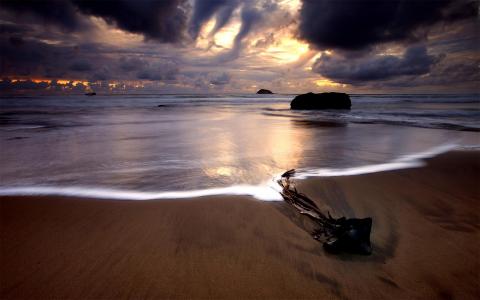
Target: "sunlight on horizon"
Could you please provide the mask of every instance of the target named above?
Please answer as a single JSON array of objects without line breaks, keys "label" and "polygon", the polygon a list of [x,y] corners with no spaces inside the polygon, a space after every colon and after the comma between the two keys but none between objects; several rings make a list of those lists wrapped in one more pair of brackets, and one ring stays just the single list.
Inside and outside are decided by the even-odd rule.
[{"label": "sunlight on horizon", "polygon": [[339,83],[326,79],[319,79],[314,81],[315,84],[320,87],[345,87],[348,85]]}]

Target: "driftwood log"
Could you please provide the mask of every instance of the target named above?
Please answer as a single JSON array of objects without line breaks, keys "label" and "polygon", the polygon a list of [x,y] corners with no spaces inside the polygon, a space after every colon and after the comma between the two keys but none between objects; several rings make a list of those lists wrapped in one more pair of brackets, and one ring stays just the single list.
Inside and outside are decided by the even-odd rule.
[{"label": "driftwood log", "polygon": [[315,230],[312,234],[313,238],[323,243],[324,248],[327,252],[336,254],[343,253],[349,253],[366,255],[370,255],[372,251],[370,240],[370,235],[372,224],[372,218],[359,219],[353,218],[348,219],[344,217],[336,219],[331,216],[328,211],[326,216],[312,200],[302,193],[298,192],[291,178],[295,174],[295,170],[293,169],[284,173],[278,181],[278,183],[282,188],[281,194],[284,200],[302,214],[308,216],[317,224],[319,229]]}]

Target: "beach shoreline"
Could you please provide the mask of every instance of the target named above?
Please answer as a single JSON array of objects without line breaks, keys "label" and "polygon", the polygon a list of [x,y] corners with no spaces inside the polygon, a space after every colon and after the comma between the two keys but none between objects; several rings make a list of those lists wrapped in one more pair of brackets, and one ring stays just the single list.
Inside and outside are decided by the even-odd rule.
[{"label": "beach shoreline", "polygon": [[480,294],[478,279],[480,274],[479,249],[480,151],[450,151],[426,160],[427,165],[423,167],[349,176],[310,178],[297,182],[297,188],[335,216],[358,217],[373,217],[372,243],[373,255],[365,257],[347,255],[335,256],[325,254],[320,243],[310,236],[308,221],[283,202],[263,202],[247,196],[213,196],[181,200],[119,201],[46,196],[0,196],[1,271],[0,299],[34,298],[288,298],[349,298],[353,299],[382,298],[448,298],[477,299]]}]

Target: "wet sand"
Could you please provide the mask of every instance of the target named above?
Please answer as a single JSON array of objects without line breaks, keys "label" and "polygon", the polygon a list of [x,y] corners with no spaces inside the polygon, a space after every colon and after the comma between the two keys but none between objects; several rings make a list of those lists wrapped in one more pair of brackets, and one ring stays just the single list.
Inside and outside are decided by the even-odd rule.
[{"label": "wet sand", "polygon": [[336,298],[359,299],[478,299],[480,295],[480,221],[480,152],[469,151],[448,153],[429,160],[427,167],[354,176],[303,180],[296,186],[334,216],[361,217],[373,216],[372,238],[374,253],[369,257],[348,255],[334,256],[325,253],[320,243],[311,238],[309,221],[283,202],[263,202],[247,197],[224,196],[172,201],[114,201],[52,197],[0,197],[0,299],[67,298],[75,299],[98,298],[301,298],[325,299]]}]

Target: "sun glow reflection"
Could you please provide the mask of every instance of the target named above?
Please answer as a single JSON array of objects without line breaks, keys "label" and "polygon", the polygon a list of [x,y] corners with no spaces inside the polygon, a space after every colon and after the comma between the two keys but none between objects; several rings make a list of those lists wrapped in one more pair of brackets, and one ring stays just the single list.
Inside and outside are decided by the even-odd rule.
[{"label": "sun glow reflection", "polygon": [[[208,147],[198,147],[206,151],[202,155],[208,163],[203,168],[204,175],[217,180],[227,180],[227,176],[236,180],[240,179],[244,182],[254,183],[260,180],[267,180],[272,176],[287,169],[298,167],[304,158],[304,150],[312,139],[310,131],[297,126],[291,122],[283,120],[270,120],[266,124],[263,119],[256,116],[246,117],[242,114],[222,113],[219,119],[214,121],[211,128],[205,127],[209,137]],[[238,127],[243,127],[245,131],[234,131]],[[254,158],[255,163],[251,163],[250,158]]]}]

